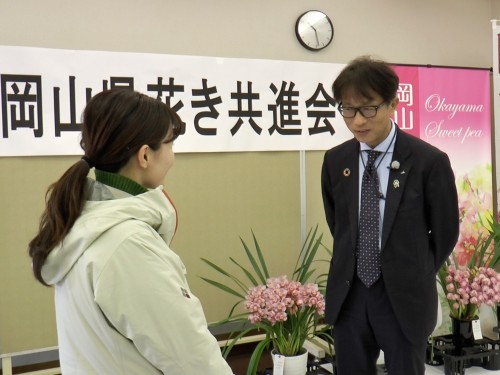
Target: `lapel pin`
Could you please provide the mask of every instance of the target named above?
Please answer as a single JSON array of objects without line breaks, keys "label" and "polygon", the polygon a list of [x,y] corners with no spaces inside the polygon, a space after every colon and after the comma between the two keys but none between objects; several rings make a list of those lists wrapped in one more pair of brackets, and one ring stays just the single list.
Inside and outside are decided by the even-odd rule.
[{"label": "lapel pin", "polygon": [[405,174],[405,171],[403,169],[401,172],[401,175]]},{"label": "lapel pin", "polygon": [[395,160],[391,162],[390,167],[391,170],[398,170],[400,168],[400,164],[399,161]]},{"label": "lapel pin", "polygon": [[399,188],[400,184],[399,180],[395,179],[393,182],[394,189],[395,188]]},{"label": "lapel pin", "polygon": [[349,168],[345,168],[343,171],[343,175],[346,177],[350,176],[351,171],[350,170]]}]

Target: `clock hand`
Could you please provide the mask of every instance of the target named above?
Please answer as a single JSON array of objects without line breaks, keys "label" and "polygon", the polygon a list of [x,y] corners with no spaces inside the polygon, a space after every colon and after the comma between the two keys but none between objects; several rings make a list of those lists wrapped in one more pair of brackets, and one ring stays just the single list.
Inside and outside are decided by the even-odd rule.
[{"label": "clock hand", "polygon": [[317,43],[317,46],[319,46],[319,40],[316,28],[308,22],[308,25],[314,30]]}]

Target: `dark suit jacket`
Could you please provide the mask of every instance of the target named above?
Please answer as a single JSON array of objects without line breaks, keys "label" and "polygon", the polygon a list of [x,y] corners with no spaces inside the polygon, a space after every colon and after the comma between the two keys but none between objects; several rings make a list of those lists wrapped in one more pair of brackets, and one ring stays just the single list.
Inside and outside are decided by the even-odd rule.
[{"label": "dark suit jacket", "polygon": [[[454,176],[448,156],[443,152],[416,137],[397,129],[397,136],[392,160],[399,160],[400,166],[398,170],[391,169],[388,182],[383,223],[381,247],[382,261],[382,273],[388,296],[403,332],[410,341],[421,344],[432,332],[436,324],[437,302],[436,273],[452,251],[458,239],[459,227],[459,218],[457,194]],[[326,152],[322,170],[322,189],[326,218],[334,240],[333,252],[328,279],[326,295],[326,321],[334,326],[355,274],[355,256],[358,226],[359,176],[359,143],[354,138]],[[351,174],[344,173],[347,168]]]}]

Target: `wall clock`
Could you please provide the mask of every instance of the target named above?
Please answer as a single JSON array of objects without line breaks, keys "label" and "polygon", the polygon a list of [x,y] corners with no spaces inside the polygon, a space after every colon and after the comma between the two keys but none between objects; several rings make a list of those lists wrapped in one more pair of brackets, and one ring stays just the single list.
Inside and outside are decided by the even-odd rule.
[{"label": "wall clock", "polygon": [[334,33],[334,27],[329,17],[323,12],[316,10],[309,10],[299,16],[295,25],[295,34],[302,46],[311,51],[318,51],[323,49],[329,45],[332,42]]}]

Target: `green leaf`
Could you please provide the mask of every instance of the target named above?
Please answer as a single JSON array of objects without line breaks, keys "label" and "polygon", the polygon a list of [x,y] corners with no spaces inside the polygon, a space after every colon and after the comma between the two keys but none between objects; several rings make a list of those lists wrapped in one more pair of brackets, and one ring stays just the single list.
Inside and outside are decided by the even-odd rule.
[{"label": "green leaf", "polygon": [[241,313],[235,316],[233,316],[234,311],[238,305],[239,305],[245,300],[241,299],[232,306],[228,315],[228,319],[231,319],[235,317],[244,316],[248,316],[248,313]]},{"label": "green leaf", "polygon": [[216,281],[202,277],[201,278],[201,279],[214,286],[228,293],[236,296],[243,299],[246,297],[233,289],[227,286],[226,285]]},{"label": "green leaf", "polygon": [[236,284],[237,284],[244,294],[245,293],[246,293],[248,289],[240,280],[212,262],[204,258],[201,258],[202,261],[206,263],[220,273],[225,276],[231,279]]},{"label": "green leaf", "polygon": [[[305,240],[300,252],[294,269],[293,278],[297,281],[302,282],[303,278],[303,273],[306,273],[308,268],[307,262],[308,254],[310,253],[311,245],[312,240],[310,240],[312,228],[311,228],[308,233]],[[312,238],[314,238],[317,229],[317,225],[313,234],[312,233]]]},{"label": "green leaf", "polygon": [[269,345],[271,341],[268,337],[262,341],[258,343],[253,352],[249,361],[249,364],[247,370],[247,375],[255,375],[258,369],[258,367],[263,352],[269,348]]},{"label": "green leaf", "polygon": [[259,244],[253,231],[252,229],[252,234],[254,242],[254,244],[262,269],[262,271],[264,275],[266,280],[270,277],[263,254],[260,248]]},{"label": "green leaf", "polygon": [[322,234],[317,239],[318,224],[314,229],[314,231],[310,229],[304,243],[295,267],[294,276],[293,278],[303,284],[307,282],[315,270],[310,270],[311,265],[314,261],[319,248],[320,248],[322,239]]},{"label": "green leaf", "polygon": [[266,282],[267,277],[265,276],[266,272],[261,271],[261,270],[250,250],[246,244],[243,239],[240,238],[241,241],[243,245],[246,255],[252,266],[260,281],[260,283],[265,284]]},{"label": "green leaf", "polygon": [[235,260],[231,257],[230,256],[230,260],[238,267],[243,271],[251,283],[255,286],[259,284],[258,282],[252,274]]},{"label": "green leaf", "polygon": [[[226,359],[230,352],[240,339],[245,336],[249,333],[255,330],[254,326],[249,328],[243,329],[241,330],[233,337],[234,332],[232,332],[228,340],[228,342],[226,346],[225,346],[223,350],[223,355]],[[244,327],[243,322],[242,323],[242,327]]]},{"label": "green leaf", "polygon": [[231,275],[226,271],[212,262],[204,258],[201,258],[201,260],[220,273],[228,277],[231,277]]}]

